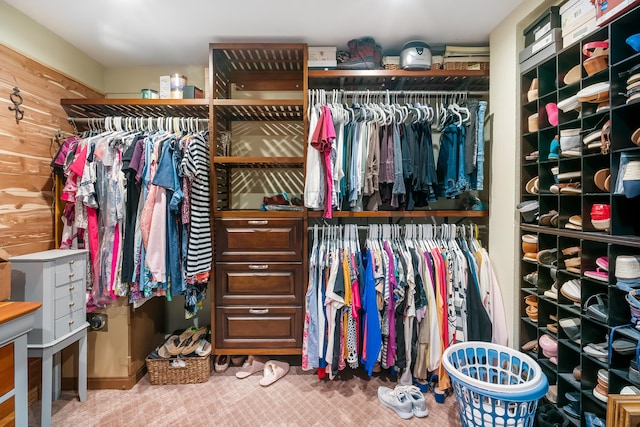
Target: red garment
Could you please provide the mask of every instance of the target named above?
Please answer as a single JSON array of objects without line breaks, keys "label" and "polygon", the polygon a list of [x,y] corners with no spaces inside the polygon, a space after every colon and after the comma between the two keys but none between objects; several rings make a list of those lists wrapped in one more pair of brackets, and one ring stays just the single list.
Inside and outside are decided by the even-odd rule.
[{"label": "red garment", "polygon": [[324,203],[325,203],[324,218],[332,218],[332,204],[333,182],[331,162],[331,151],[333,142],[336,138],[336,135],[330,110],[327,106],[322,106],[320,116],[311,141],[311,146],[321,152],[323,161],[325,185],[326,191]]}]

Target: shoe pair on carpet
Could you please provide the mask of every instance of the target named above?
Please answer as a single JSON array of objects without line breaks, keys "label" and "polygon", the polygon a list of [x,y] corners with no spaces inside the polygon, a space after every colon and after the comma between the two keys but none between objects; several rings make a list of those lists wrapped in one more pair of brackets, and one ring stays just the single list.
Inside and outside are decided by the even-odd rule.
[{"label": "shoe pair on carpet", "polygon": [[267,360],[266,358],[254,356],[249,356],[248,360],[243,365],[240,371],[236,372],[235,376],[241,380],[259,372],[263,372],[263,378],[261,378],[259,382],[261,386],[269,386],[287,374],[290,368],[288,363],[274,360]]},{"label": "shoe pair on carpet", "polygon": [[409,419],[414,416],[419,417],[426,417],[428,413],[425,397],[418,387],[414,385],[397,385],[394,389],[384,386],[378,387],[378,398],[382,404],[396,412],[402,419]]}]

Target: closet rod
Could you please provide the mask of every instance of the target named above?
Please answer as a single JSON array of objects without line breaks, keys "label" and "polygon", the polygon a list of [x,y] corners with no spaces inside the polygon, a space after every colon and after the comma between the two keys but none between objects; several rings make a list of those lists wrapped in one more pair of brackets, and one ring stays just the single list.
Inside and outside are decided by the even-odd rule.
[{"label": "closet rod", "polygon": [[[396,96],[419,95],[448,96],[455,95],[478,96],[488,95],[489,91],[458,91],[454,90],[448,91],[442,90],[438,91],[420,90],[338,90],[339,93],[347,96],[354,95],[392,95]],[[326,91],[327,95],[331,94],[331,90]]]},{"label": "closet rod", "polygon": [[[363,231],[368,231],[370,226],[366,225],[359,225],[358,224],[357,229]],[[340,225],[344,226],[349,224],[324,224],[325,227],[339,227]],[[487,226],[482,224],[473,224],[476,225],[479,230],[482,230],[487,229]],[[307,226],[307,231],[313,231],[315,227],[311,226]],[[323,225],[319,224],[318,225],[318,230],[321,231]],[[441,226],[441,224],[434,225],[432,224],[427,224],[432,226],[437,227]],[[389,224],[372,224],[375,225],[391,225]],[[402,229],[403,224],[400,224],[400,225]],[[393,224],[396,225],[398,224]],[[470,224],[465,224],[468,225]]]},{"label": "closet rod", "polygon": [[[70,123],[79,123],[86,124],[97,121],[105,120],[105,117],[93,118],[88,118],[82,117],[80,118],[68,117],[67,120]],[[169,118],[173,118],[173,116],[148,117],[138,116],[108,116],[111,117],[120,117],[124,119],[132,118],[135,119],[142,119],[149,120],[147,119]],[[192,117],[199,122],[208,123],[210,119],[206,118],[200,118]],[[188,119],[192,116],[176,116],[175,117]]]}]

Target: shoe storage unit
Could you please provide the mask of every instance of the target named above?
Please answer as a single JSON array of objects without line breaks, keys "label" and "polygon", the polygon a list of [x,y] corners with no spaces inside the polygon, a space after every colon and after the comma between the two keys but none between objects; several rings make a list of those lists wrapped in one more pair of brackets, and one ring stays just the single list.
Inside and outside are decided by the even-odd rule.
[{"label": "shoe storage unit", "polygon": [[551,384],[557,385],[557,405],[574,425],[585,425],[583,414],[589,411],[605,419],[607,393],[617,394],[627,385],[640,385],[629,370],[640,334],[634,327],[623,271],[618,271],[627,261],[637,262],[632,256],[640,254],[640,197],[628,197],[615,185],[622,182],[621,160],[640,156],[640,147],[632,142],[632,135],[640,126],[640,103],[627,98],[628,71],[640,63],[640,55],[624,41],[639,30],[640,8],[637,7],[533,67],[521,70],[521,117],[520,158],[521,206],[538,203],[538,216],[521,214],[522,258],[520,265],[520,344],[526,352],[538,360]]}]

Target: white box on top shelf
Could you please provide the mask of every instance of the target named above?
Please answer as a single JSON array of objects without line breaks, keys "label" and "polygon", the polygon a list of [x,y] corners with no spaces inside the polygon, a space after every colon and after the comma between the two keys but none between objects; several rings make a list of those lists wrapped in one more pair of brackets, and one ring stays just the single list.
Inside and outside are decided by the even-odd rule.
[{"label": "white box on top shelf", "polygon": [[336,60],[337,49],[335,46],[317,47],[310,46],[308,49],[308,67],[313,68],[326,68],[337,67],[337,58]]}]

